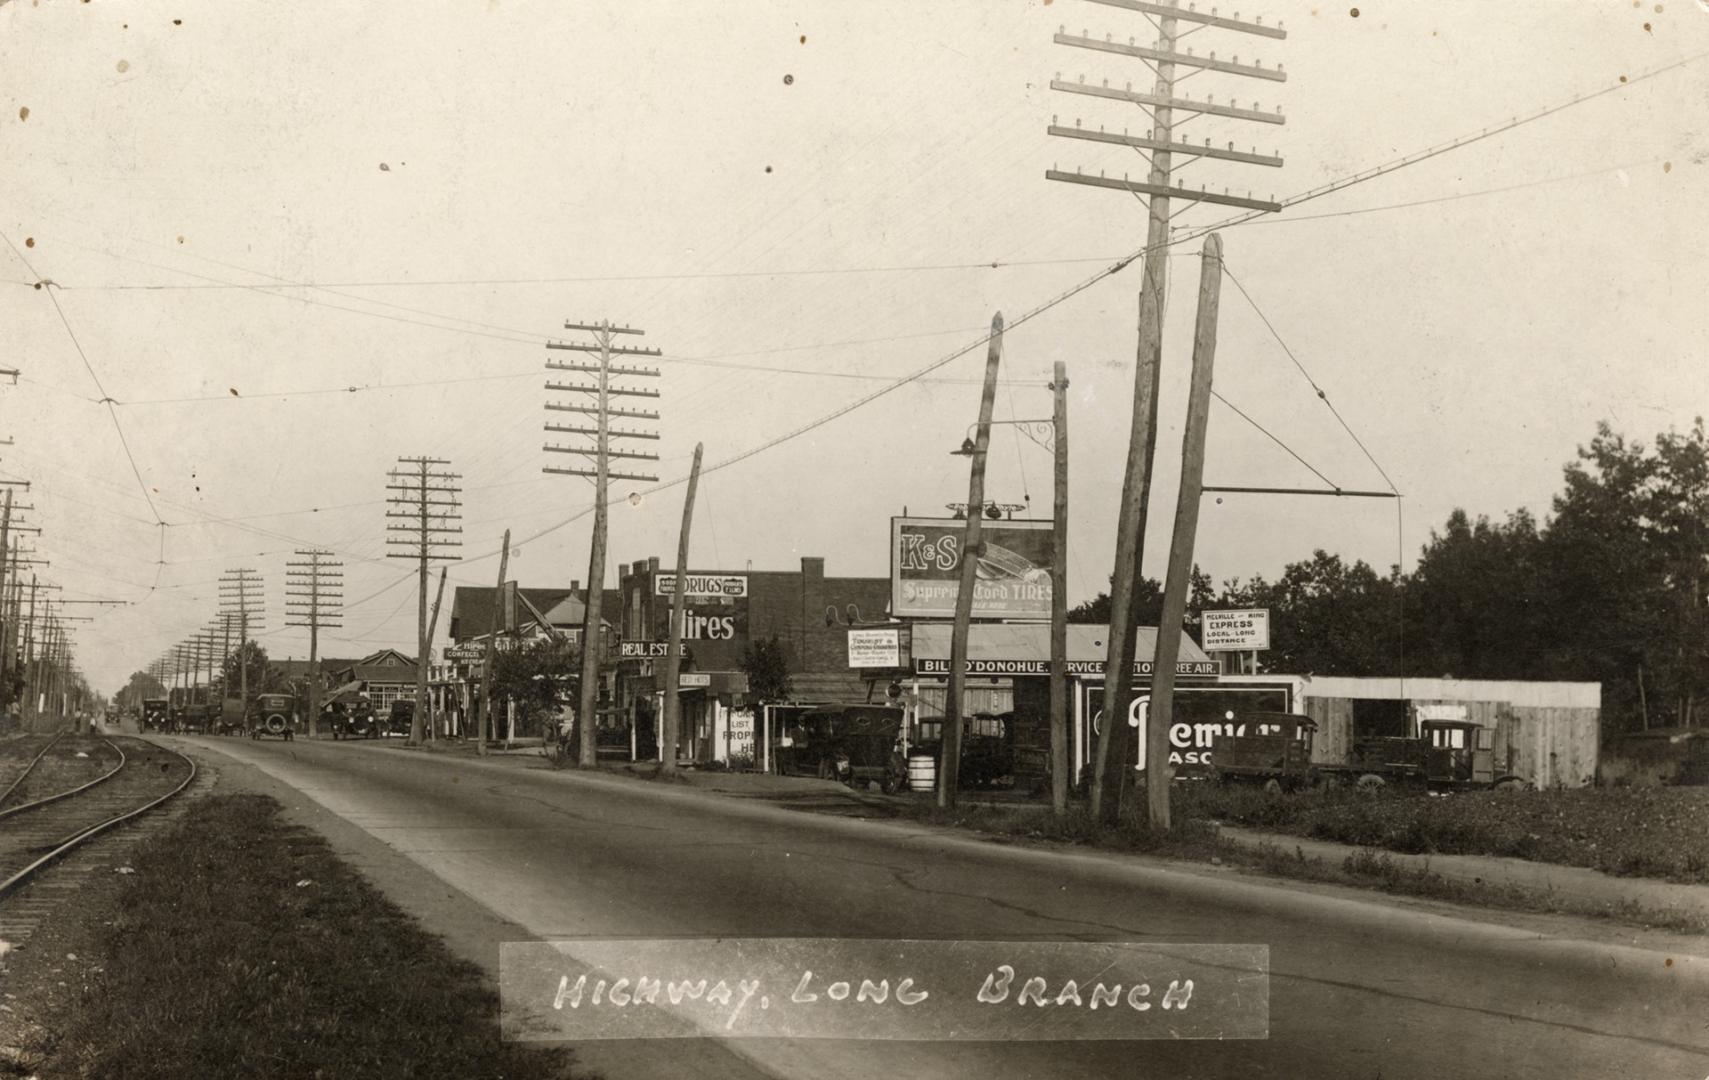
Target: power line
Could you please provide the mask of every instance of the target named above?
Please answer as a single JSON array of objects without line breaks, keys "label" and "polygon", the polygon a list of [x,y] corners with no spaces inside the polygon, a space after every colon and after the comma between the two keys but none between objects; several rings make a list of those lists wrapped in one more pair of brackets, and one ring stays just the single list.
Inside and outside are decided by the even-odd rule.
[{"label": "power line", "polygon": [[[101,395],[101,403],[106,404],[107,410],[138,485],[155,518],[157,524],[164,525],[137,464],[111,399],[107,394],[98,375],[78,339],[54,292],[56,287],[50,284],[45,290],[76,351]],[[0,233],[0,239],[4,239],[7,245],[32,276],[39,277],[34,267],[7,235]]]},{"label": "power line", "polygon": [[1273,337],[1341,426],[1389,486],[1391,491],[1398,495],[1398,489],[1386,472],[1328,398],[1327,394],[1316,382],[1281,336],[1269,319],[1229,267],[1225,259],[1222,272],[1232,281]]},{"label": "power line", "polygon": [[[1483,128],[1478,134],[1460,137],[1324,184],[1279,201],[1283,209],[1326,196],[1464,147],[1704,59],[1709,53],[1699,54],[1631,77],[1621,76],[1620,82],[1497,125]],[[703,475],[727,468],[832,422],[987,344],[991,335],[987,333],[923,367],[818,418],[702,470]],[[1022,325],[1106,279],[1120,273],[1152,249],[1147,244],[1023,314],[1008,324],[1010,329]],[[1164,248],[1186,243],[1220,229],[1236,226],[1259,217],[1268,211],[1254,211],[1216,223],[1187,229],[1156,246]],[[590,511],[583,510],[521,541],[526,544],[567,526]],[[687,482],[686,476],[656,485],[641,494],[652,494]],[[1384,472],[1336,412],[1341,423],[1380,473]],[[465,561],[489,558],[499,553],[494,551]],[[1385,472],[1384,479],[1395,489]]]}]

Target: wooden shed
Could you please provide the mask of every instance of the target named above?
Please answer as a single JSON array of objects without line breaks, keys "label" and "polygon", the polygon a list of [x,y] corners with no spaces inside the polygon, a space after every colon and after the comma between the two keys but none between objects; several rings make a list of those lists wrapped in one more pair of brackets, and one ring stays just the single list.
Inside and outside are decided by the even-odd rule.
[{"label": "wooden shed", "polygon": [[1587,786],[1595,782],[1600,750],[1600,683],[1391,678],[1309,677],[1302,692],[1304,711],[1319,724],[1312,755],[1318,763],[1345,763],[1353,737],[1369,735],[1416,735],[1420,718],[1465,718],[1493,730],[1493,745],[1502,759],[1511,750],[1516,771],[1541,788]]}]

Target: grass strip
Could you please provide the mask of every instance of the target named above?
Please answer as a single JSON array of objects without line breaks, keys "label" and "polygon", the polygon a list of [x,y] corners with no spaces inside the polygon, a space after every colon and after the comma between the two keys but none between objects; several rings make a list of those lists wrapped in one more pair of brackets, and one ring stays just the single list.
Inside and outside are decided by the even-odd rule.
[{"label": "grass strip", "polygon": [[891,817],[972,831],[998,841],[1053,842],[1227,866],[1278,877],[1350,886],[1492,909],[1604,918],[1649,928],[1700,934],[1709,933],[1709,920],[1693,913],[1650,907],[1630,901],[1610,906],[1545,890],[1507,884],[1448,877],[1392,858],[1388,853],[1364,848],[1335,863],[1297,849],[1290,853],[1272,844],[1248,846],[1219,835],[1216,822],[1196,817],[1178,817],[1172,830],[1153,830],[1140,812],[1128,814],[1115,826],[1097,823],[1084,807],[1073,807],[1059,817],[1042,807],[969,804],[947,810],[927,801],[898,803]]},{"label": "grass strip", "polygon": [[280,804],[263,796],[229,795],[197,800],[176,827],[137,851],[105,947],[108,963],[61,1041],[62,1064],[82,1076],[140,1079],[193,1077],[502,1077],[529,1080],[569,1076],[567,1053],[502,1041],[497,1024],[498,1001],[479,968],[458,958],[335,856],[320,836],[282,821]]}]

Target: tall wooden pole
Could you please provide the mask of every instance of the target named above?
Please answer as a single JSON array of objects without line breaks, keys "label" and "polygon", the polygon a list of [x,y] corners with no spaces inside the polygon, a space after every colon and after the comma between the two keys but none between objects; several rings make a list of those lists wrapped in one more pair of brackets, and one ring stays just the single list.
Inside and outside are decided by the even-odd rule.
[{"label": "tall wooden pole", "polygon": [[498,626],[510,544],[510,529],[504,533],[497,583],[493,597],[492,612],[489,627],[489,637],[484,662],[482,678],[483,701],[477,726],[477,753],[482,756],[487,755],[487,743],[495,697],[493,690],[494,651],[499,630]]},{"label": "tall wooden pole", "polygon": [[1049,696],[1050,718],[1050,763],[1053,813],[1066,813],[1071,764],[1068,759],[1068,715],[1066,601],[1068,534],[1068,459],[1067,376],[1064,362],[1054,363],[1052,387],[1053,395],[1054,458],[1053,551],[1051,574],[1051,658]]},{"label": "tall wooden pole", "polygon": [[581,736],[579,742],[579,768],[594,768],[597,763],[597,709],[599,698],[601,623],[608,523],[607,506],[610,466],[610,422],[611,331],[608,323],[603,323],[598,337],[600,348],[597,396],[598,406],[596,476],[593,534],[591,540],[582,647],[581,679],[578,716]]},{"label": "tall wooden pole", "polygon": [[[1124,795],[1131,782],[1133,752],[1126,720],[1132,698],[1137,614],[1134,607],[1136,585],[1142,574],[1146,524],[1154,456],[1170,209],[1170,198],[1154,194],[1149,197],[1149,217],[1143,279],[1139,299],[1139,324],[1133,413],[1118,523],[1104,689],[1103,720],[1095,752],[1091,802],[1092,816],[1111,822],[1119,816]],[[1159,149],[1152,153],[1148,183],[1159,188],[1169,186],[1173,154]],[[1154,139],[1166,145],[1171,139],[1172,109],[1163,105],[1154,109]],[[1174,63],[1159,62],[1154,94],[1165,101],[1173,95]],[[1174,53],[1177,19],[1161,17],[1157,50]]]},{"label": "tall wooden pole", "polygon": [[678,690],[682,645],[686,612],[686,568],[688,557],[692,516],[702,458],[702,444],[696,444],[686,493],[680,533],[663,686],[664,693],[661,729],[661,772],[675,773],[679,737],[680,705]]},{"label": "tall wooden pole", "polygon": [[[13,616],[6,602],[10,580],[7,574],[10,557],[10,531],[13,495],[9,486],[4,492],[4,508],[0,515],[0,689],[6,685],[5,675],[11,661],[6,643],[12,627]],[[0,696],[0,707],[5,706],[4,698]]]},{"label": "tall wooden pole", "polygon": [[1004,322],[999,312],[992,319],[987,360],[971,466],[965,531],[960,560],[960,575],[952,633],[949,682],[945,700],[938,798],[939,807],[954,807],[957,799],[962,741],[962,704],[965,688],[967,651],[978,561],[982,548],[981,536],[985,502],[984,481],[990,429],[1000,363]]},{"label": "tall wooden pole", "polygon": [[1188,408],[1182,447],[1182,469],[1153,669],[1152,693],[1147,726],[1147,799],[1150,823],[1154,829],[1167,829],[1171,826],[1169,742],[1176,666],[1193,564],[1193,552],[1200,504],[1223,262],[1221,237],[1214,233],[1207,237],[1203,247]]},{"label": "tall wooden pole", "polygon": [[[421,663],[425,666],[430,658],[432,641],[436,632],[437,620],[443,594],[448,568],[442,566],[441,573],[424,640],[424,645]],[[427,691],[428,700],[418,703],[417,709],[427,709],[427,730],[429,739],[436,739],[436,729],[431,703],[432,690],[430,686]]]}]

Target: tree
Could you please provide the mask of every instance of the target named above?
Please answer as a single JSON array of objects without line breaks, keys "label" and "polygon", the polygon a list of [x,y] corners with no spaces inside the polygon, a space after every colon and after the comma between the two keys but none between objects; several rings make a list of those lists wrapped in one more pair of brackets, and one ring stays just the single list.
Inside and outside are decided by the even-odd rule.
[{"label": "tree", "polygon": [[1264,667],[1289,673],[1351,676],[1393,674],[1399,661],[1402,581],[1397,568],[1384,578],[1361,560],[1349,566],[1339,557],[1318,549],[1310,559],[1289,564],[1273,584],[1260,575],[1243,584],[1237,579],[1226,582],[1217,600],[1218,606],[1268,608],[1271,612],[1272,640]]},{"label": "tree", "polygon": [[1554,499],[1554,514],[1544,537],[1543,580],[1552,602],[1542,676],[1600,681],[1604,686],[1604,712],[1618,726],[1638,726],[1646,712],[1672,713],[1671,722],[1690,723],[1706,687],[1709,642],[1705,642],[1705,570],[1709,557],[1709,443],[1700,418],[1689,433],[1657,436],[1654,453],[1599,423],[1596,435],[1565,470],[1566,489]]},{"label": "tree", "polygon": [[[546,725],[555,725],[564,706],[574,701],[579,683],[580,650],[564,641],[542,638],[495,653],[493,669],[494,702],[511,701],[515,709],[518,731],[525,734],[546,734]],[[577,723],[578,734],[586,724]]]},{"label": "tree", "polygon": [[244,643],[225,657],[221,669],[226,696],[236,697],[243,684],[244,668],[247,667],[247,686],[250,703],[259,694],[281,691],[284,681],[278,670],[271,665],[265,648],[252,640]]},{"label": "tree", "polygon": [[745,647],[740,662],[740,668],[747,675],[750,697],[759,702],[778,702],[788,700],[792,693],[790,674],[786,653],[778,636],[774,634],[768,639],[754,641]]},{"label": "tree", "polygon": [[1505,522],[1495,525],[1482,515],[1473,522],[1463,510],[1455,509],[1441,532],[1434,531],[1406,585],[1406,674],[1430,677],[1483,678],[1535,678],[1542,662],[1540,651],[1549,639],[1549,594],[1543,583],[1544,543],[1533,516],[1523,509],[1510,514]]}]

